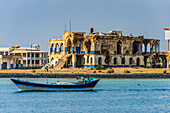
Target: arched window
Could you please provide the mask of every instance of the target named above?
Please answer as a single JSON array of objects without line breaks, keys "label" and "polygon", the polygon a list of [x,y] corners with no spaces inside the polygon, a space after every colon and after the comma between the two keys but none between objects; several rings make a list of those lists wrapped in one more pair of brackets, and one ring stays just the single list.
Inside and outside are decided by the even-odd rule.
[{"label": "arched window", "polygon": [[125,64],[125,58],[123,56],[122,61],[122,62],[120,63]]},{"label": "arched window", "polygon": [[117,43],[117,54],[121,54],[121,47],[122,43],[123,42],[119,41]]}]

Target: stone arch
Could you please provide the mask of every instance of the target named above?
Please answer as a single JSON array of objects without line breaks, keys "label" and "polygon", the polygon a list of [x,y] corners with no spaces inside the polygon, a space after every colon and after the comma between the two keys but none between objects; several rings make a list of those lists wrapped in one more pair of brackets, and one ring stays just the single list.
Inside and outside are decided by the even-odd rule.
[{"label": "stone arch", "polygon": [[159,66],[160,67],[165,68],[166,66],[166,61],[167,63],[166,58],[167,57],[161,56],[156,59],[156,64],[158,68],[158,64]]},{"label": "stone arch", "polygon": [[133,60],[131,56],[129,59],[129,65],[133,64]]},{"label": "stone arch", "polygon": [[121,54],[122,52],[122,42],[119,40],[117,43],[117,54]]},{"label": "stone arch", "polygon": [[125,59],[124,56],[121,60],[121,64],[125,64]]},{"label": "stone arch", "polygon": [[140,59],[139,56],[136,60],[136,66],[140,66]]},{"label": "stone arch", "polygon": [[113,60],[113,64],[117,64],[117,59],[116,56]]},{"label": "stone arch", "polygon": [[98,59],[98,65],[100,65],[101,67],[102,63],[102,58],[100,56]]},{"label": "stone arch", "polygon": [[54,44],[52,42],[50,51],[51,55],[54,50]]}]

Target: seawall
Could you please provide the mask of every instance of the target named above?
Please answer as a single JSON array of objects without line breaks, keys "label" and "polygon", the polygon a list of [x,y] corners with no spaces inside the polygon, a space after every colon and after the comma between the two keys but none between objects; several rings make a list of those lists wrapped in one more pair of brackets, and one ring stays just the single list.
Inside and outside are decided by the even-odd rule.
[{"label": "seawall", "polygon": [[0,78],[45,78],[46,75],[49,78],[69,78],[84,77],[89,77],[104,78],[170,78],[170,73],[136,73],[120,74],[91,74],[85,73],[87,74],[79,73],[0,73]]}]

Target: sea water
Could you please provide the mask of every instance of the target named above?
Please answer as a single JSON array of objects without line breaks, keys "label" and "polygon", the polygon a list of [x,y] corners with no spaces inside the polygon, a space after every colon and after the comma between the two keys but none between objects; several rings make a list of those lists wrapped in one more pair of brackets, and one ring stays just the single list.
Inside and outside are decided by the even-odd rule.
[{"label": "sea water", "polygon": [[[0,113],[60,113],[58,112],[65,113],[71,112],[76,113],[152,113],[150,112],[158,113],[160,112],[165,113],[170,112],[170,79],[101,79],[94,89],[94,91],[67,92],[19,92],[17,87],[14,84],[9,78],[0,78]],[[25,78],[21,80],[28,80],[33,82],[37,82],[44,83],[46,82],[44,78]],[[74,79],[58,79],[49,79],[49,82],[62,81],[68,82],[76,80]]]}]

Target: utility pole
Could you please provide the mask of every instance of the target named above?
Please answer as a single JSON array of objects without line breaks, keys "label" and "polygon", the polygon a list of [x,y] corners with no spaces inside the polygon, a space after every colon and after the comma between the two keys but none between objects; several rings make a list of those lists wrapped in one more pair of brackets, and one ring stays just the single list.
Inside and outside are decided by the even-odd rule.
[{"label": "utility pole", "polygon": [[31,46],[31,61],[30,59],[31,63],[30,61],[31,67],[32,70],[32,43]]},{"label": "utility pole", "polygon": [[71,31],[71,18],[70,20],[70,33]]},{"label": "utility pole", "polygon": [[65,23],[65,28],[64,32],[66,32],[66,25]]}]

